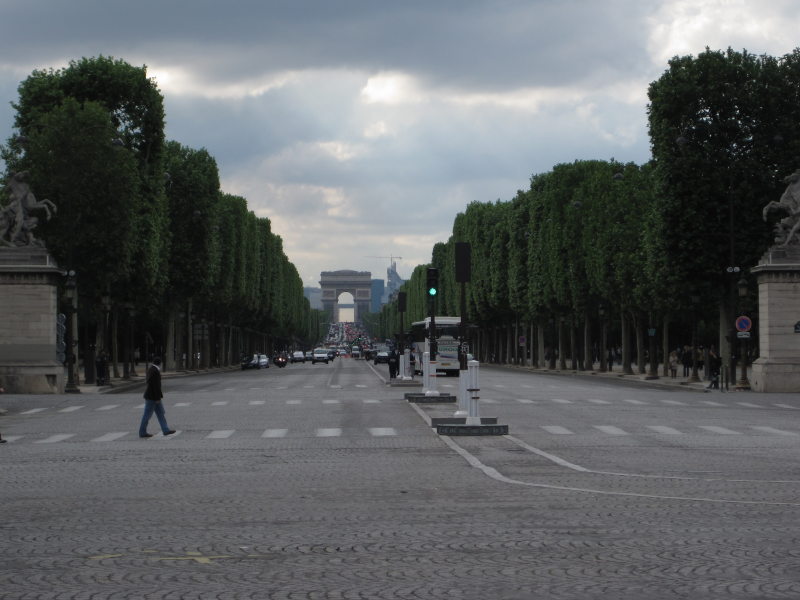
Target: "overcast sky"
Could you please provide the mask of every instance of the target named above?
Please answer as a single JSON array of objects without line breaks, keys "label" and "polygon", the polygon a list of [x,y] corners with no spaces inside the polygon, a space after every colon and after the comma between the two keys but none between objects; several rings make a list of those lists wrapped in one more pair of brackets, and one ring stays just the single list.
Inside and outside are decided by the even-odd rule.
[{"label": "overcast sky", "polygon": [[17,85],[35,69],[62,68],[71,60],[104,54],[147,68],[165,97],[167,137],[188,146],[206,149],[217,159],[224,191],[246,197],[251,211],[269,218],[306,285],[317,286],[322,270],[356,269],[384,279],[390,256],[396,257],[399,274],[406,279],[416,265],[430,261],[432,245],[449,237],[454,217],[472,201],[510,200],[534,175],[579,158],[645,162],[650,155],[646,124],[647,86],[665,71],[669,57],[729,47],[780,56],[800,45],[800,14],[796,0],[353,0],[0,0],[0,138],[11,136]]}]

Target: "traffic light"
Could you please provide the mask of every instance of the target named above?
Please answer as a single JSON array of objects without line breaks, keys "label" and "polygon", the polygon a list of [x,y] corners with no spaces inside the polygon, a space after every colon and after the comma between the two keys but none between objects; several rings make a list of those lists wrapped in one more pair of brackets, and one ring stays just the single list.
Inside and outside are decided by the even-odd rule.
[{"label": "traffic light", "polygon": [[436,296],[438,292],[439,282],[439,273],[437,268],[429,267],[427,270],[427,295],[432,298]]}]

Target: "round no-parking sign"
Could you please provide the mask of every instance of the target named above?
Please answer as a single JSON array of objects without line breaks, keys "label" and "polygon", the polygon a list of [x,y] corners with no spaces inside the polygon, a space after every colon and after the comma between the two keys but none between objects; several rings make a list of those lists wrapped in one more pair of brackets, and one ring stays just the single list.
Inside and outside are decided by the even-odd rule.
[{"label": "round no-parking sign", "polygon": [[750,331],[752,326],[752,322],[750,318],[746,316],[741,316],[736,319],[735,326],[737,331],[744,332]]}]

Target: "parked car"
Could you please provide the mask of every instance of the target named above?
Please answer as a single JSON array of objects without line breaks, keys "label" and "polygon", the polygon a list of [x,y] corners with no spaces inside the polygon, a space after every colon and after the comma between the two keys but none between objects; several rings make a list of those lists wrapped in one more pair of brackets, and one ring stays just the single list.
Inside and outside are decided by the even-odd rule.
[{"label": "parked car", "polygon": [[259,368],[258,356],[259,355],[255,354],[251,356],[244,356],[241,361],[241,369],[244,370],[251,369],[255,369]]},{"label": "parked car", "polygon": [[312,360],[313,356],[313,351],[314,350],[305,352],[305,360],[308,361]]},{"label": "parked car", "polygon": [[305,353],[301,351],[296,351],[292,353],[290,360],[291,363],[299,362],[304,363],[306,359],[305,357]]},{"label": "parked car", "polygon": [[254,354],[251,356],[246,356],[242,359],[241,364],[241,370],[254,369],[269,368],[269,364],[268,357],[263,354]]},{"label": "parked car", "polygon": [[312,364],[316,364],[318,362],[325,362],[327,365],[330,359],[328,350],[322,348],[318,348],[313,351],[312,360]]}]

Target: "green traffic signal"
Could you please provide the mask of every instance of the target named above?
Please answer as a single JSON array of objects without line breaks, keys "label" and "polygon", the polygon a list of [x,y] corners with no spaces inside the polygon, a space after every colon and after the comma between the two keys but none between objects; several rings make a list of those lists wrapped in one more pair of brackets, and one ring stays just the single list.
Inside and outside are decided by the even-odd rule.
[{"label": "green traffic signal", "polygon": [[428,295],[431,296],[435,296],[437,293],[437,289],[434,287],[432,287],[428,289]]}]

